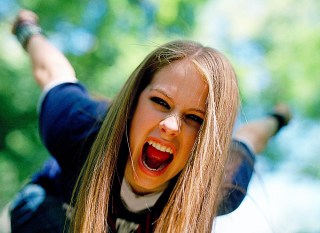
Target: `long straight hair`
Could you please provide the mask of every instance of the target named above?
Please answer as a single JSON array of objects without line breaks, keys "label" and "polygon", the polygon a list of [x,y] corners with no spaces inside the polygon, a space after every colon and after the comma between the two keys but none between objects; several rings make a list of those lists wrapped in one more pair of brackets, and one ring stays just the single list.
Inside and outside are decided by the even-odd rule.
[{"label": "long straight hair", "polygon": [[210,232],[219,202],[219,192],[233,126],[237,112],[239,101],[237,80],[233,69],[228,60],[219,52],[213,49],[191,41],[173,41],[157,48],[147,56],[131,75],[113,102],[99,132],[82,170],[75,188],[72,203],[75,207],[74,215],[71,221],[70,232],[83,233],[99,233],[108,232],[107,219],[111,189],[119,156],[120,147],[124,139],[126,127],[129,122],[129,116],[133,114],[140,94],[150,82],[156,72],[165,66],[175,61],[183,59],[189,59],[206,81],[209,87],[207,102],[207,109],[205,118],[193,147],[188,163],[180,174],[169,199],[155,226],[155,232]]}]

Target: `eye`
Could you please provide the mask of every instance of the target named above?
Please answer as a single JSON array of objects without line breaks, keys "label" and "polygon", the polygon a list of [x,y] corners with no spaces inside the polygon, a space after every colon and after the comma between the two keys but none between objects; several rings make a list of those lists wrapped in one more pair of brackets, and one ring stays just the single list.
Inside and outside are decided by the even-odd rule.
[{"label": "eye", "polygon": [[168,110],[171,108],[169,104],[164,100],[158,97],[151,97],[151,99],[150,97],[151,101],[163,107]]},{"label": "eye", "polygon": [[186,114],[186,119],[189,120],[193,121],[201,125],[203,122],[203,118],[200,117],[196,115],[192,114],[188,114],[187,116]]}]

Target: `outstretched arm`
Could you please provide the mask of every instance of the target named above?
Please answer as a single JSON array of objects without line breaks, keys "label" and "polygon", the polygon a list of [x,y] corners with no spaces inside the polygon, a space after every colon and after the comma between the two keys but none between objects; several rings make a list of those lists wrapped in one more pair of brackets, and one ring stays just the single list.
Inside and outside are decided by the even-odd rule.
[{"label": "outstretched arm", "polygon": [[245,124],[240,127],[235,131],[234,138],[245,143],[252,149],[255,154],[261,153],[265,148],[269,140],[279,131],[281,127],[287,125],[291,118],[291,114],[288,106],[284,104],[279,104],[274,108],[273,113],[268,115],[264,118],[249,122]]},{"label": "outstretched arm", "polygon": [[222,199],[219,209],[218,215],[223,215],[231,212],[238,208],[246,195],[247,190],[253,171],[255,158],[256,154],[261,153],[265,148],[269,140],[279,131],[281,127],[287,124],[291,120],[291,115],[288,106],[282,104],[276,106],[273,112],[265,117],[257,120],[251,121],[239,127],[235,132],[233,141],[229,149],[229,159],[226,166],[224,178],[221,191]]},{"label": "outstretched arm", "polygon": [[73,68],[69,62],[63,54],[47,40],[48,39],[39,32],[40,28],[38,25],[38,16],[31,11],[27,10],[22,10],[18,15],[14,24],[12,31],[18,38],[22,38],[20,41],[29,55],[32,63],[34,77],[36,81],[42,89],[48,84],[52,82],[67,81],[75,81],[75,72]]}]

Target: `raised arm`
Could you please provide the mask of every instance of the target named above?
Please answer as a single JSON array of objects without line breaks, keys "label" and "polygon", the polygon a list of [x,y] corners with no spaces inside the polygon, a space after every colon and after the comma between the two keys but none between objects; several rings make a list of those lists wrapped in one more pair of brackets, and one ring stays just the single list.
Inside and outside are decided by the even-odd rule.
[{"label": "raised arm", "polygon": [[34,78],[39,85],[42,89],[48,84],[52,82],[75,81],[75,72],[73,68],[69,62],[66,58],[57,48],[53,46],[41,32],[41,29],[38,24],[38,16],[31,11],[27,10],[22,10],[18,15],[14,24],[12,31],[17,37],[22,45],[28,53],[30,57],[33,69]]},{"label": "raised arm", "polygon": [[[29,10],[22,10],[18,15],[14,24],[12,31],[17,37],[23,47],[27,52],[30,57],[33,68],[34,78],[43,90],[39,103],[39,129],[41,140],[50,153],[57,161],[67,181],[76,180],[79,171],[83,164],[105,116],[109,105],[108,101],[93,99],[90,94],[83,85],[76,81],[75,72],[70,63],[62,53],[49,42],[46,37],[42,35],[40,27],[38,25],[38,16]],[[72,184],[68,193],[72,193]]]}]

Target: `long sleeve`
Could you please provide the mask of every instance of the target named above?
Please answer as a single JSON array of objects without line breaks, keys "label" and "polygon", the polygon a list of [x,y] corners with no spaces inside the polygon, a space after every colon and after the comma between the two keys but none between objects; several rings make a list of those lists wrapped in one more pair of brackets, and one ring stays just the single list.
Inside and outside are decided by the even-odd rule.
[{"label": "long sleeve", "polygon": [[239,207],[246,195],[248,186],[252,176],[254,167],[255,157],[253,153],[250,149],[245,143],[235,140],[233,140],[230,147],[229,152],[229,161],[227,162],[226,169],[221,191],[222,201],[219,207],[218,215],[222,215],[227,214],[233,211]]},{"label": "long sleeve", "polygon": [[61,169],[62,175],[66,188],[67,197],[70,196],[75,182],[86,158],[99,130],[108,108],[108,103],[105,101],[98,101],[91,98],[85,88],[81,85],[77,83],[64,83],[50,89],[44,97],[40,107],[40,117],[39,121],[40,133],[41,138],[44,144],[50,153],[57,161]]}]

